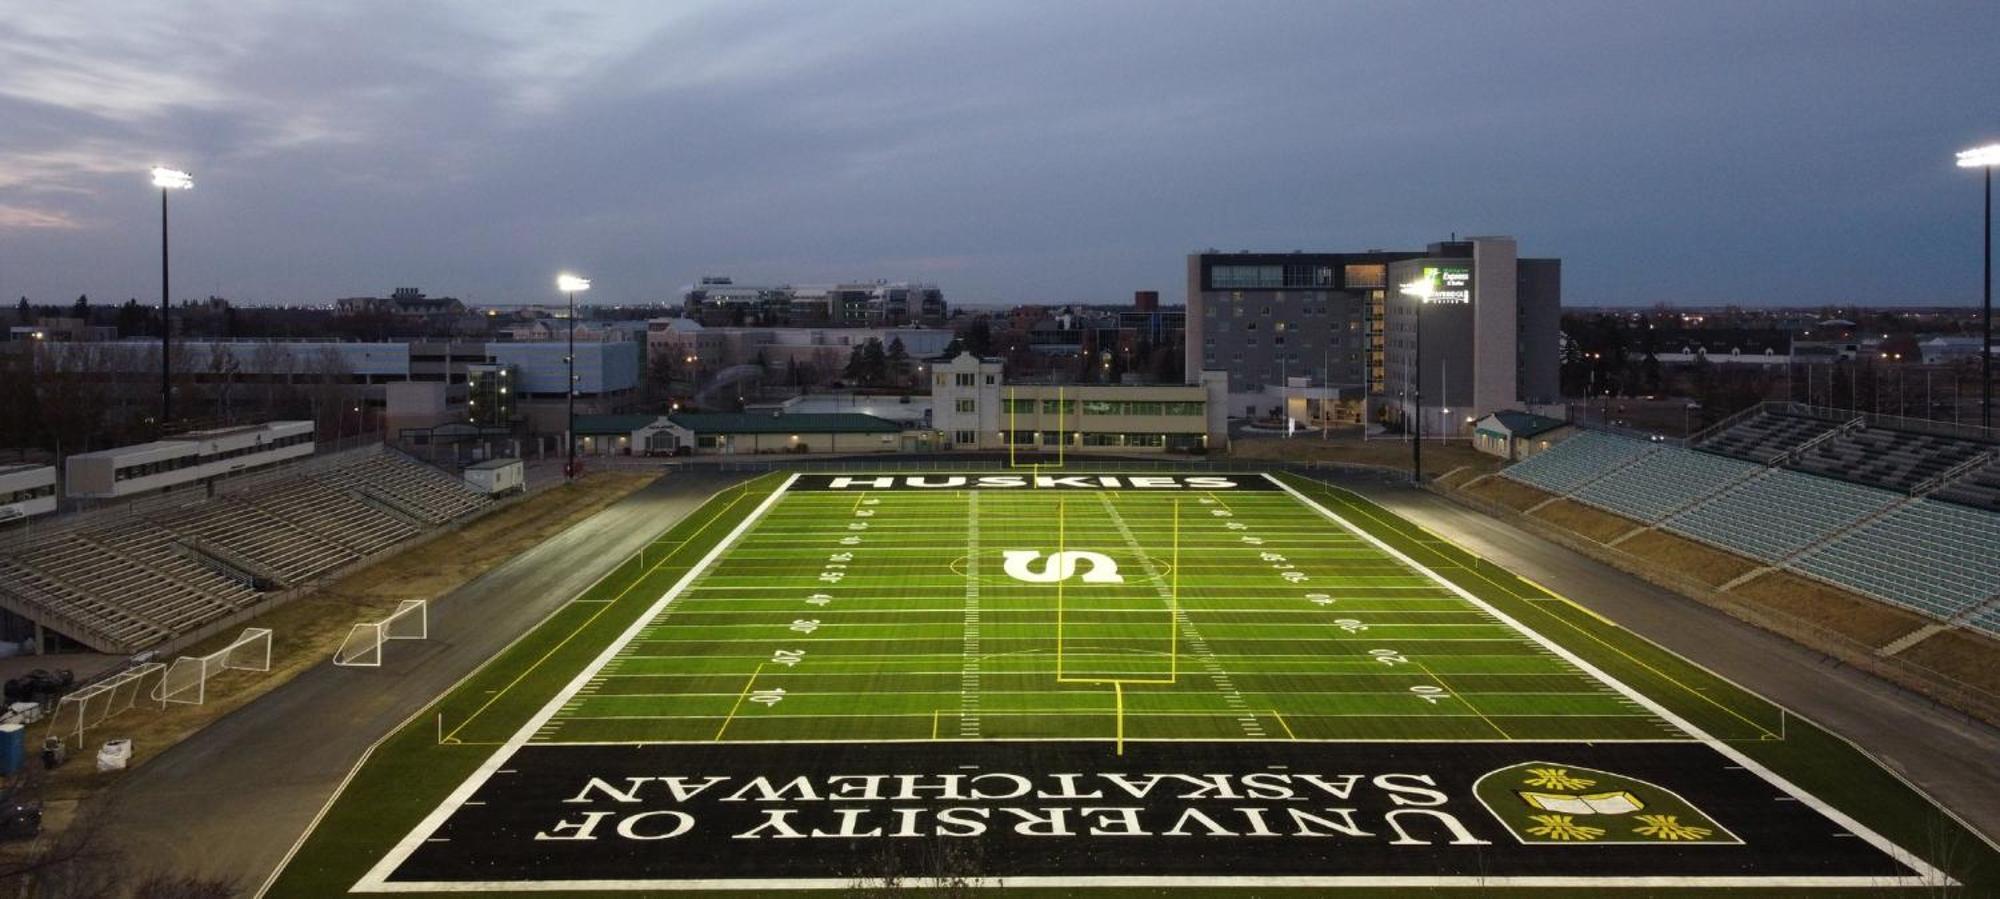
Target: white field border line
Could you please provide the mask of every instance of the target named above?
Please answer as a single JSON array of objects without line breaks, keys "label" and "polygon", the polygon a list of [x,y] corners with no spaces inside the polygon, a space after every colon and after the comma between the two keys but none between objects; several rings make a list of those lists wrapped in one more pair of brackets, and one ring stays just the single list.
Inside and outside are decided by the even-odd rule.
[{"label": "white field border line", "polygon": [[[1370,875],[1209,877],[1088,876],[993,878],[977,880],[976,885],[999,887],[1172,887],[1176,886],[1251,887],[1688,887],[1737,888],[1781,886],[1800,887],[1895,887],[1957,884],[1953,879],[1787,781],[1535,631],[1530,629],[1278,480],[1262,475],[1301,503],[1489,613],[1728,758],[1735,761],[1920,874],[1915,877],[1574,876],[1374,876]],[[351,892],[531,892],[561,890],[631,891],[851,889],[853,879],[575,880],[505,881],[387,882],[385,878],[519,747],[526,744],[524,737],[561,707],[560,694],[393,850],[353,887]],[[675,587],[564,691],[565,695],[577,689],[677,593],[741,535],[799,476],[793,474]]]},{"label": "white field border line", "polygon": [[[500,658],[505,651],[567,609],[574,602],[574,598],[558,604],[516,638],[456,680],[429,703],[417,709],[386,731],[367,747],[322,804],[306,828],[302,830],[280,861],[266,876],[254,896],[261,897],[266,894],[373,754],[388,739],[401,731]],[[735,484],[720,488],[707,495],[689,511],[691,515],[730,490],[755,481],[758,475]],[[616,571],[615,566],[575,595],[580,598]],[[684,518],[669,525],[649,540],[648,546],[682,523]]]},{"label": "white field border line", "polygon": [[487,889],[476,885],[421,888],[387,882],[387,877],[449,819],[492,775],[624,648],[651,626],[659,614],[711,566],[782,497],[800,475],[794,472],[720,541],[627,628],[503,744],[351,888],[350,892],[401,892],[437,889],[464,891]]},{"label": "white field border line", "polygon": [[[1909,886],[1954,886],[1958,883],[1948,875],[1787,780],[1735,748],[1729,746],[1646,695],[1625,684],[1539,632],[1533,630],[1429,568],[1421,564],[1286,484],[1267,475],[1263,476],[1303,503],[1392,557],[1418,571],[1523,634],[1732,761],[1740,765],[1918,873],[1916,877],[1889,878],[1888,882]],[[1886,885],[1882,878],[1855,878],[1872,885]],[[1636,882],[1644,878],[1618,878],[1622,882]],[[1784,885],[1800,885],[1800,881],[1786,879]],[[1770,886],[1774,881],[1767,879],[1763,883]]]}]

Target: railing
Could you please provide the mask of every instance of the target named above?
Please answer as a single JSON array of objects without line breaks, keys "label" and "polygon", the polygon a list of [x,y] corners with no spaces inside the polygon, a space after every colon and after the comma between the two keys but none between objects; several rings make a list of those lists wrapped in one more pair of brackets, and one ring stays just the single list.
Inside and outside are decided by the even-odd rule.
[{"label": "railing", "polygon": [[1866,419],[1855,417],[1839,424],[1831,429],[1808,440],[1791,449],[1779,453],[1765,460],[1765,464],[1771,466],[1783,466],[1802,458],[1805,453],[1821,444],[1850,433],[1864,424]]},{"label": "railing", "polygon": [[2000,450],[1995,450],[1966,460],[1912,487],[1910,491],[1911,496],[1921,497],[1935,491],[1961,476],[1986,465],[2000,457]]}]

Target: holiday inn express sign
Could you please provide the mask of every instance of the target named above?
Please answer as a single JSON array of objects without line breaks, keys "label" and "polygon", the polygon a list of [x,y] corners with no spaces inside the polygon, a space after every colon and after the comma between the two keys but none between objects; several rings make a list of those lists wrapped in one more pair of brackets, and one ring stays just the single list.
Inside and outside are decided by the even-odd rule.
[{"label": "holiday inn express sign", "polygon": [[1426,301],[1434,304],[1469,304],[1471,300],[1472,273],[1469,268],[1462,266],[1425,267],[1423,271],[1424,279],[1431,287],[1431,294]]}]

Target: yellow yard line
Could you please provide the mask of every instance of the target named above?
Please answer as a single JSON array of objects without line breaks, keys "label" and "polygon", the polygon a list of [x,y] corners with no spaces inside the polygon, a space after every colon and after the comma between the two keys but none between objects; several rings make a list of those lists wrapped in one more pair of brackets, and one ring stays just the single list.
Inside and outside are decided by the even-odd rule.
[{"label": "yellow yard line", "polygon": [[1462,692],[1453,688],[1438,675],[1432,671],[1420,661],[1412,660],[1416,667],[1429,677],[1487,724],[1504,739],[1510,740],[1514,738],[1477,708],[1472,703]]},{"label": "yellow yard line", "polygon": [[1122,757],[1124,745],[1124,714],[1122,682],[1114,681],[1117,714],[1116,721],[1117,746],[1116,754]]},{"label": "yellow yard line", "polygon": [[1298,739],[1281,714],[1275,709],[1268,709],[1269,712],[1285,731],[1289,739],[1296,740]]},{"label": "yellow yard line", "polygon": [[748,679],[728,714],[719,727],[713,740],[720,741],[724,733],[753,686],[765,663],[760,663]]}]

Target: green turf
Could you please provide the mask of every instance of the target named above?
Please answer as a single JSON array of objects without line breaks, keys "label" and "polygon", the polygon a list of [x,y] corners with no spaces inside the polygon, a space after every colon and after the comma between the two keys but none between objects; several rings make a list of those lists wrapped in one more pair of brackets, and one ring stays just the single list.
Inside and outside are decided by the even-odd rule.
[{"label": "green turf", "polygon": [[[1183,494],[1065,491],[788,493],[533,735],[540,742],[1060,738],[1127,739],[1686,739],[1686,735],[1481,609],[1282,493]],[[779,482],[770,476],[716,500],[656,540],[645,564],[629,560],[379,746],[282,873],[274,896],[339,893],[605,649]],[[1341,489],[1287,479],[1314,499],[1461,588],[1971,884],[1990,886],[2000,866],[1985,845],[1853,748],[1723,680]],[[1001,551],[1058,549],[1099,551],[1116,562],[1124,584],[1027,584],[1000,570]]]}]

